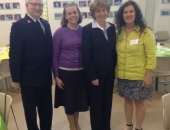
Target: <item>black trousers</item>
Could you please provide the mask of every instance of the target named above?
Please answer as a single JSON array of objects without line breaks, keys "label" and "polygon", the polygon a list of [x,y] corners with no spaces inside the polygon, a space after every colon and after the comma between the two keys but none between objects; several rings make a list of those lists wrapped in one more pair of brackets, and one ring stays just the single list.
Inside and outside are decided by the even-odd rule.
[{"label": "black trousers", "polygon": [[38,112],[40,123],[40,130],[51,130],[52,120],[52,99],[51,86],[31,87],[33,86],[28,86],[21,86],[21,92],[23,104],[25,114],[26,122],[28,130],[39,130],[37,123],[37,110]]},{"label": "black trousers", "polygon": [[92,130],[111,130],[110,127],[111,112],[112,106],[112,96],[113,92],[114,76],[108,73],[107,75],[99,77],[99,86],[95,86],[90,83],[89,88],[88,86],[89,91],[89,95],[90,99],[89,98],[90,104],[90,110],[91,126]]}]

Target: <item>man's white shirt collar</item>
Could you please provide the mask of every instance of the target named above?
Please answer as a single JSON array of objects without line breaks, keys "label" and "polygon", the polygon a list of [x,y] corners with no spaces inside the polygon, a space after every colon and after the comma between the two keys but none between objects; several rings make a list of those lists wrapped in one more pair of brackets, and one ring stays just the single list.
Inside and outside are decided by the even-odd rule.
[{"label": "man's white shirt collar", "polygon": [[[31,16],[27,13],[27,14],[34,22],[38,21],[36,20]],[[40,19],[37,20],[40,22]]]}]

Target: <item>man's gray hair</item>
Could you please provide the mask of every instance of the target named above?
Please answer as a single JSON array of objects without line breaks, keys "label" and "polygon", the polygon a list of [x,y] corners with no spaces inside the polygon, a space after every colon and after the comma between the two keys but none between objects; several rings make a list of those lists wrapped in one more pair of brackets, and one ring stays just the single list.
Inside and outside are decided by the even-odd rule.
[{"label": "man's gray hair", "polygon": [[[30,2],[30,0],[25,0],[26,3]],[[42,0],[41,0],[42,2],[44,1]]]}]

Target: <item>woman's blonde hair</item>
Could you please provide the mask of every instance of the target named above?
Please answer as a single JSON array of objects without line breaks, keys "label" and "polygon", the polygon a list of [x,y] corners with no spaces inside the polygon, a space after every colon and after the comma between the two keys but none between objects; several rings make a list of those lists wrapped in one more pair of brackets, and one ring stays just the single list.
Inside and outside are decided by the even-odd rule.
[{"label": "woman's blonde hair", "polygon": [[108,0],[93,0],[90,4],[89,8],[92,18],[95,19],[94,15],[96,10],[102,7],[106,8],[109,14],[110,10],[110,2],[109,4]]},{"label": "woman's blonde hair", "polygon": [[79,17],[78,24],[82,22],[82,15],[78,7],[77,8],[77,4],[76,6],[74,3],[70,3],[64,7],[63,13],[61,21],[61,25],[62,27],[67,26],[68,22],[69,21],[65,18],[66,14],[66,8],[72,6],[76,7],[77,11],[78,11]]}]

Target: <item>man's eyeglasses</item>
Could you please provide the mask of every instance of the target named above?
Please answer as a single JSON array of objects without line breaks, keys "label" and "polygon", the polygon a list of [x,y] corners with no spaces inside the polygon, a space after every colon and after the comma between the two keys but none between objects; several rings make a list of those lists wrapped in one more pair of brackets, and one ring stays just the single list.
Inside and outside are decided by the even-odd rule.
[{"label": "man's eyeglasses", "polygon": [[28,4],[30,4],[34,7],[36,8],[37,6],[41,8],[45,5],[43,4],[32,3],[28,2]]}]

